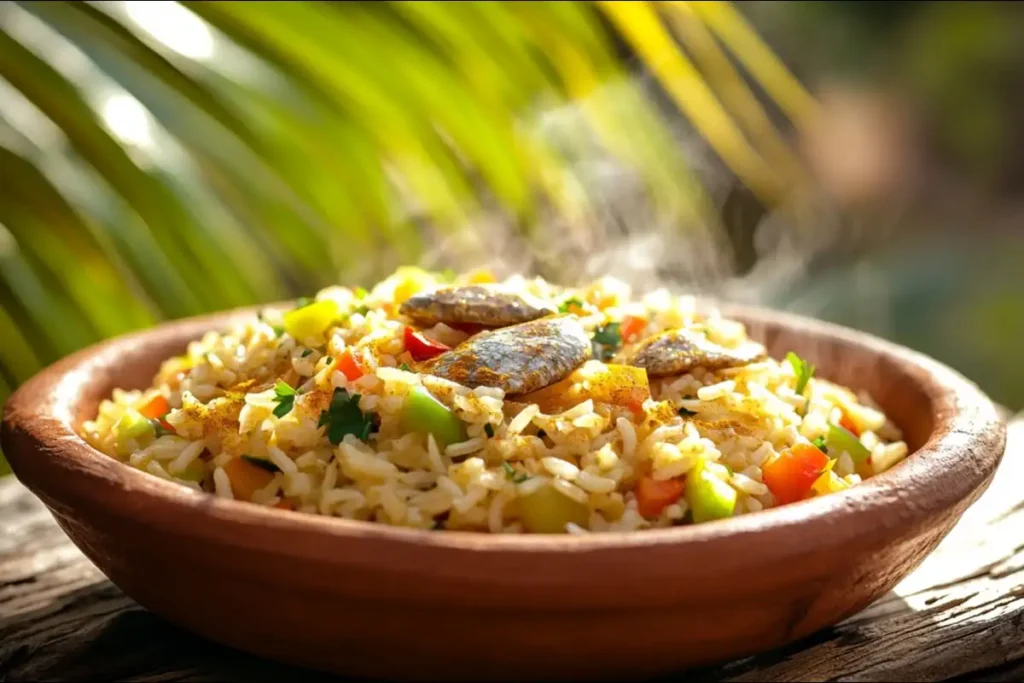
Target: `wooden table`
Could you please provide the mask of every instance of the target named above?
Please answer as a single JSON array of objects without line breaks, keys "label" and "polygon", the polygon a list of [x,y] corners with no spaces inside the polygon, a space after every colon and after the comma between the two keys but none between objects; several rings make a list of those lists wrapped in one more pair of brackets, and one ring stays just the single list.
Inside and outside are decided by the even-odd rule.
[{"label": "wooden table", "polygon": [[[857,681],[1024,680],[1024,413],[1011,420],[1008,451],[992,485],[930,557],[890,593],[853,618],[785,649],[711,668],[687,673],[687,680],[773,681],[844,680]],[[294,669],[210,643],[181,630],[141,608],[109,582],[65,537],[38,500],[11,477],[0,481],[0,680],[206,680],[331,680],[327,676]]]}]

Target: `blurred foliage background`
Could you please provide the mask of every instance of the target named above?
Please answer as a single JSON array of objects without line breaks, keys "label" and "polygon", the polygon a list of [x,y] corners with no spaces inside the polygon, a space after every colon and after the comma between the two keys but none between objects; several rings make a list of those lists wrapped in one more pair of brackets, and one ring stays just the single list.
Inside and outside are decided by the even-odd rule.
[{"label": "blurred foliage background", "polygon": [[565,282],[610,273],[641,287],[664,283],[725,297],[787,307],[881,334],[950,362],[1007,405],[1024,407],[1022,236],[1019,205],[1024,157],[1019,139],[1024,58],[1021,6],[1008,3],[440,2],[144,2],[0,2],[0,400],[47,363],[93,342],[170,318],[308,294],[330,283],[368,284],[402,264],[534,273]]}]

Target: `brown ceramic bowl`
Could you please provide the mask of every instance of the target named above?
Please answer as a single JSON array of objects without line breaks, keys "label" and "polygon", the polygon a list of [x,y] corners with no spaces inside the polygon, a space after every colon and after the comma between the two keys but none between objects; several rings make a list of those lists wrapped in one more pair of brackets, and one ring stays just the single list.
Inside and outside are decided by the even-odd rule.
[{"label": "brown ceramic bowl", "polygon": [[762,310],[732,307],[727,312],[745,321],[777,358],[791,348],[818,365],[820,375],[872,393],[903,431],[914,453],[892,470],[843,492],[755,514],[690,527],[588,536],[491,536],[459,532],[432,533],[268,509],[200,494],[131,468],[93,450],[74,431],[115,387],[146,387],[161,360],[240,312],[182,321],[107,342],[64,359],[26,383],[6,404],[1,443],[18,477],[43,500],[72,540],[113,582],[145,607],[204,637],[260,655],[297,664],[372,677],[469,678],[642,677],[779,647],[851,615],[889,590],[933,549],[989,482],[1005,447],[1005,428],[991,402],[970,382],[934,360],[869,336],[812,320]]}]

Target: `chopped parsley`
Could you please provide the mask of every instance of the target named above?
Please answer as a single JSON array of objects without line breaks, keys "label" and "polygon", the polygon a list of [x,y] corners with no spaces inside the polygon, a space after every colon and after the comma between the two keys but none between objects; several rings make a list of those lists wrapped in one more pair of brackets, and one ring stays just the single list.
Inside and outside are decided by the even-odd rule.
[{"label": "chopped parsley", "polygon": [[272,412],[276,417],[281,418],[288,414],[294,408],[294,401],[297,394],[296,390],[286,383],[279,379],[274,388],[276,406]]},{"label": "chopped parsley", "polygon": [[795,352],[790,352],[786,354],[786,359],[792,367],[797,378],[795,392],[802,396],[809,381],[815,373],[815,366],[802,359]]},{"label": "chopped parsley", "polygon": [[527,480],[531,477],[524,473],[518,473],[507,461],[502,463],[506,478],[517,484]]},{"label": "chopped parsley", "polygon": [[275,325],[271,325],[272,329],[275,335],[275,337],[280,338],[285,332],[283,326]]},{"label": "chopped parsley", "polygon": [[826,446],[826,440],[824,436],[820,436],[812,441],[812,444],[824,453],[827,454],[828,450]]},{"label": "chopped parsley", "polygon": [[410,367],[407,363],[404,362],[400,364],[399,369],[406,372],[411,372],[411,368]]},{"label": "chopped parsley", "polygon": [[303,358],[307,357],[313,353],[313,349],[307,349],[302,352],[301,357]]},{"label": "chopped parsley", "polygon": [[148,420],[153,427],[155,432],[155,437],[158,438],[165,435],[177,434],[173,429],[168,429],[160,419],[156,418],[149,418]]},{"label": "chopped parsley", "polygon": [[369,312],[370,308],[365,305],[359,305],[353,310],[352,314],[359,314],[365,316]]},{"label": "chopped parsley", "polygon": [[569,312],[571,308],[582,308],[583,303],[579,298],[573,297],[566,300],[559,306],[558,311],[561,313],[565,313]]},{"label": "chopped parsley", "polygon": [[334,360],[333,356],[328,356],[326,361],[325,362],[326,365],[329,365],[334,362]]},{"label": "chopped parsley", "polygon": [[350,394],[342,388],[335,388],[329,408],[321,413],[318,423],[318,427],[327,426],[326,434],[330,442],[334,445],[340,444],[346,434],[352,434],[361,440],[366,441],[369,436],[377,427],[371,414],[362,412],[359,407],[360,394]]},{"label": "chopped parsley", "polygon": [[275,473],[280,472],[280,469],[271,461],[245,454],[242,454],[241,459],[247,462],[263,469],[271,473]]},{"label": "chopped parsley", "polygon": [[484,431],[488,438],[493,438],[495,434],[494,427],[489,423],[484,424]]},{"label": "chopped parsley", "polygon": [[620,330],[620,323],[616,322],[612,322],[598,327],[595,332],[592,338],[592,348],[594,357],[599,360],[606,361],[612,358],[622,342]]},{"label": "chopped parsley", "polygon": [[684,407],[680,407],[678,410],[678,415],[682,417],[689,417],[697,415],[697,413]]}]

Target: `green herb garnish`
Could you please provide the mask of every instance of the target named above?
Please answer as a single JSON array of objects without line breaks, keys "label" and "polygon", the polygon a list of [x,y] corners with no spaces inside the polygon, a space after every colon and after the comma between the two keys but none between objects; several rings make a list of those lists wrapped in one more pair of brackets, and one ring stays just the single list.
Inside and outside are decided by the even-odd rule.
[{"label": "green herb garnish", "polygon": [[826,439],[824,436],[820,436],[812,441],[812,444],[824,453],[826,454],[828,453],[828,449],[826,445]]},{"label": "green herb garnish", "polygon": [[326,361],[325,362],[326,365],[329,365],[334,362],[334,360],[333,356],[328,356]]},{"label": "green herb garnish", "polygon": [[786,354],[786,359],[792,367],[797,378],[795,391],[799,396],[803,394],[809,381],[815,373],[815,366],[802,359],[795,352],[790,352]]},{"label": "green herb garnish", "polygon": [[277,473],[281,471],[274,463],[268,460],[245,454],[240,457],[243,460],[261,468],[271,473]]},{"label": "green herb garnish", "polygon": [[493,438],[495,434],[494,427],[489,423],[484,424],[484,431],[488,438]]},{"label": "green herb garnish", "polygon": [[368,295],[368,291],[364,288],[360,286],[354,289],[354,295],[357,300],[361,300],[365,299]]},{"label": "green herb garnish", "polygon": [[177,433],[173,430],[167,429],[159,418],[148,418],[148,420],[153,427],[155,432],[155,437],[158,438],[165,435],[171,435]]},{"label": "green herb garnish", "polygon": [[307,357],[313,353],[313,349],[307,349],[302,352],[301,357],[303,358]]},{"label": "green herb garnish", "polygon": [[359,314],[365,316],[369,312],[370,308],[365,305],[359,305],[353,310],[352,314]]},{"label": "green herb garnish", "polygon": [[322,411],[318,423],[318,427],[328,426],[326,433],[330,442],[334,445],[338,445],[348,433],[353,435],[365,442],[369,436],[377,427],[371,414],[362,412],[359,407],[360,394],[350,394],[342,388],[335,388],[328,410]]},{"label": "green herb garnish", "polygon": [[559,306],[558,311],[561,313],[567,313],[572,307],[581,308],[583,307],[583,303],[579,298],[573,297],[566,300]]},{"label": "green herb garnish", "polygon": [[592,338],[592,348],[594,357],[599,360],[604,361],[610,360],[614,355],[616,351],[622,343],[620,329],[620,323],[616,322],[612,322],[598,327],[595,332]]},{"label": "green herb garnish", "polygon": [[411,372],[411,368],[410,367],[407,363],[404,362],[400,364],[399,369],[407,372]]},{"label": "green herb garnish", "polygon": [[507,461],[502,464],[505,471],[506,478],[517,484],[527,480],[531,477],[524,473],[518,473]]},{"label": "green herb garnish", "polygon": [[277,325],[271,325],[272,329],[275,335],[275,337],[280,338],[285,332],[284,327]]},{"label": "green herb garnish", "polygon": [[274,388],[276,406],[272,412],[277,418],[282,418],[290,412],[294,406],[294,401],[297,394],[296,390],[286,383],[279,379]]}]

